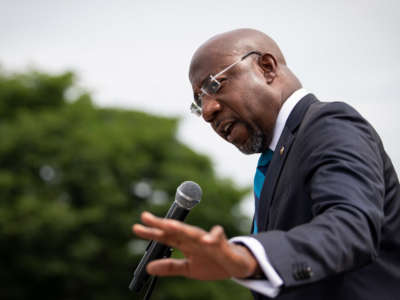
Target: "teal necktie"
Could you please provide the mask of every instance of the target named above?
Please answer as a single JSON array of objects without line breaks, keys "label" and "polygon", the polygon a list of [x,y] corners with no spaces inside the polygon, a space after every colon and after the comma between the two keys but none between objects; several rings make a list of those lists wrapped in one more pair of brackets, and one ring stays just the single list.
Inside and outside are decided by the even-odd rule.
[{"label": "teal necktie", "polygon": [[269,149],[268,150],[261,154],[259,159],[258,162],[254,179],[254,189],[255,207],[255,211],[253,229],[253,233],[258,233],[257,215],[259,206],[261,192],[264,184],[268,167],[273,155],[273,151]]}]

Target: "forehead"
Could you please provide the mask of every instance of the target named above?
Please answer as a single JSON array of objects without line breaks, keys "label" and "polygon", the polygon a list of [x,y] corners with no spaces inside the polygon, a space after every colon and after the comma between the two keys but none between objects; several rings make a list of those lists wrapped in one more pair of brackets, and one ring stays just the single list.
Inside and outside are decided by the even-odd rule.
[{"label": "forehead", "polygon": [[218,53],[211,53],[206,55],[194,55],[190,66],[189,75],[189,79],[193,88],[194,89],[199,88],[204,80],[211,74],[216,74],[222,70],[226,67],[235,62],[239,57],[238,55],[226,54],[225,55]]}]

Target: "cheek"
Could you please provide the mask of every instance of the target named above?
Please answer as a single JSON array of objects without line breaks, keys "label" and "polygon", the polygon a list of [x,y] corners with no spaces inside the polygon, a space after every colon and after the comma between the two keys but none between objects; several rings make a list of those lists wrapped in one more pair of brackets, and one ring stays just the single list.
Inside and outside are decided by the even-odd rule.
[{"label": "cheek", "polygon": [[266,97],[265,83],[261,81],[259,77],[255,75],[250,73],[245,75],[248,75],[240,82],[242,83],[241,96],[243,104],[246,110],[253,114],[257,112],[261,109],[264,110],[265,108],[265,95]]},{"label": "cheek", "polygon": [[263,94],[257,92],[257,90],[253,90],[249,89],[242,95],[243,111],[243,116],[247,122],[251,124],[260,126],[260,119],[268,118],[271,110],[271,108],[268,102],[263,96]]},{"label": "cheek", "polygon": [[275,126],[275,122],[279,111],[279,107],[277,104],[277,100],[278,95],[275,95],[273,91],[267,86],[261,84],[257,84],[257,82],[252,81],[245,93],[243,93],[245,106],[245,116],[246,120],[249,124],[253,130],[257,130],[262,132],[265,137],[265,143],[269,144],[272,138],[273,132]]}]

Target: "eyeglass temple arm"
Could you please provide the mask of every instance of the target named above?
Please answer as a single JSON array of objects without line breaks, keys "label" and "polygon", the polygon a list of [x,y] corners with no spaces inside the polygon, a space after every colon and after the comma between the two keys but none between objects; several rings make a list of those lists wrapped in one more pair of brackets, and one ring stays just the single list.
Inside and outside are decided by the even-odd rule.
[{"label": "eyeglass temple arm", "polygon": [[253,54],[261,55],[261,53],[257,51],[250,51],[242,57],[237,61],[234,63],[230,65],[215,75],[210,75],[210,76],[212,79],[217,81],[216,78],[236,65],[249,56]]}]

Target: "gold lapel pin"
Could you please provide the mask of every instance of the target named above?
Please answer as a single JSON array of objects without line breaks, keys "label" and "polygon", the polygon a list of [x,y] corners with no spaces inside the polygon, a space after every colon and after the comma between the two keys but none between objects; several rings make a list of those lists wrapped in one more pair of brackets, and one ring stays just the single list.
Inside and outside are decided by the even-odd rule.
[{"label": "gold lapel pin", "polygon": [[285,148],[283,145],[280,150],[280,155],[283,155]]}]

